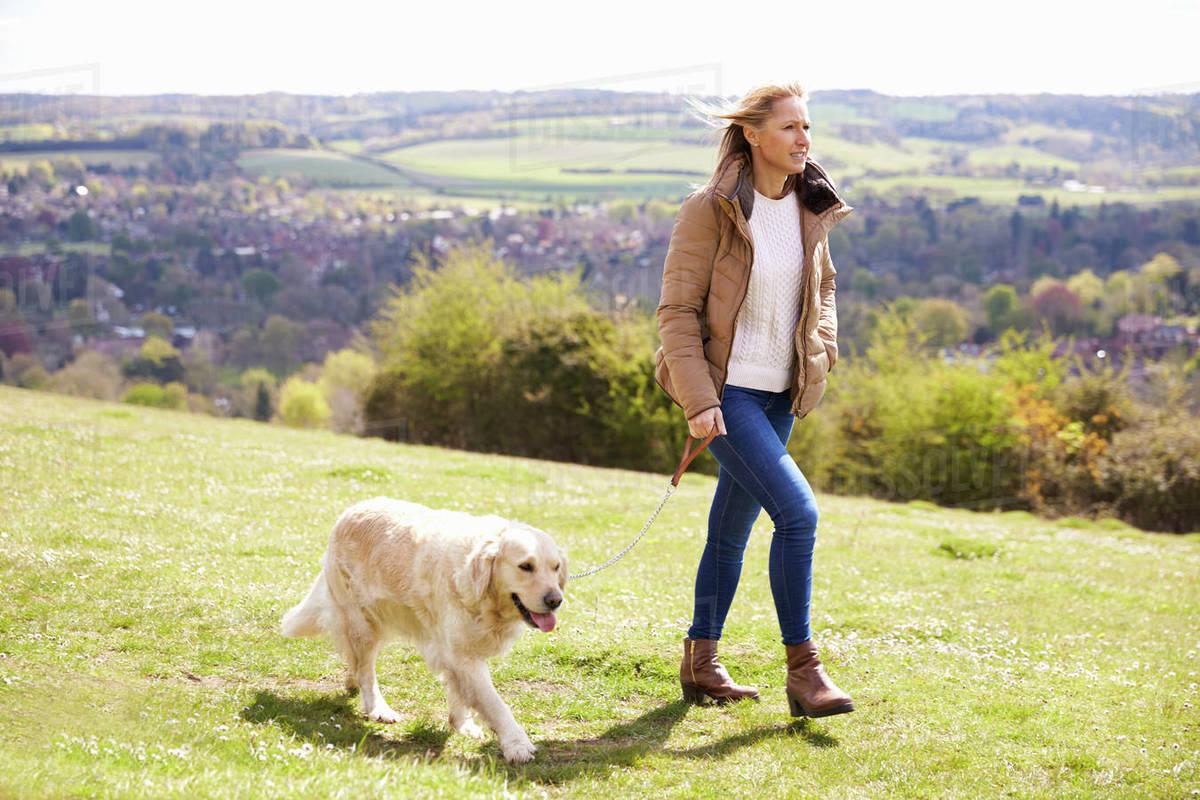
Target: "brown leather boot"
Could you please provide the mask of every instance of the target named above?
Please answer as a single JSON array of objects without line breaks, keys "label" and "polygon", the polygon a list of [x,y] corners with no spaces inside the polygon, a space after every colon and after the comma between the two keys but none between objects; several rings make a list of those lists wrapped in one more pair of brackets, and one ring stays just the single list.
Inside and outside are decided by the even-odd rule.
[{"label": "brown leather boot", "polygon": [[757,687],[736,685],[725,669],[717,660],[717,640],[684,638],[684,653],[680,669],[680,678],[684,700],[697,704],[703,704],[706,697],[719,704],[748,698],[758,700]]},{"label": "brown leather boot", "polygon": [[821,717],[854,711],[850,696],[837,687],[826,674],[818,656],[814,641],[810,639],[800,644],[786,646],[788,674],[786,684],[786,691],[792,716]]}]

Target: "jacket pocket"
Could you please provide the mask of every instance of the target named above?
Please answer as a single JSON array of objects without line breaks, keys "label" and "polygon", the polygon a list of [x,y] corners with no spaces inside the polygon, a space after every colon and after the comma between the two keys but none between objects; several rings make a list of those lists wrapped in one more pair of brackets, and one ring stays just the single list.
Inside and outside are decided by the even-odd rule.
[{"label": "jacket pocket", "polygon": [[830,368],[830,359],[828,351],[822,341],[822,347],[807,355],[803,379],[804,385],[814,385],[825,380]]},{"label": "jacket pocket", "polygon": [[798,419],[806,416],[820,404],[827,386],[827,381],[822,380],[814,384],[806,387],[799,406],[796,411]]}]

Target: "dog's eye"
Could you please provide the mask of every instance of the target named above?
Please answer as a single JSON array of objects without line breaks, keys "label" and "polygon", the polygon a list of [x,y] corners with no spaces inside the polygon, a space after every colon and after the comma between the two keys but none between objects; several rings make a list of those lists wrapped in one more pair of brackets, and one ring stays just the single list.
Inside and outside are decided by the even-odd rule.
[{"label": "dog's eye", "polygon": [[532,572],[534,569],[532,564],[528,562],[519,565],[520,569],[527,572]]},{"label": "dog's eye", "polygon": [[553,568],[553,571],[557,572],[559,569],[561,565],[562,564],[555,564]]}]

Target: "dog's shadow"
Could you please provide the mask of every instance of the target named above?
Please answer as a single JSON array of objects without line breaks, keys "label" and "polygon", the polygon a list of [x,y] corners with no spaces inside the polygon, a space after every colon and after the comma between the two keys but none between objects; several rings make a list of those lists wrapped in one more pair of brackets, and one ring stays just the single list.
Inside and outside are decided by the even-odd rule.
[{"label": "dog's shadow", "polygon": [[[659,706],[630,721],[615,724],[597,737],[578,739],[533,739],[539,750],[533,763],[517,766],[506,764],[493,737],[481,748],[514,779],[553,784],[608,771],[615,767],[632,765],[646,755],[656,752],[679,758],[700,759],[720,758],[765,739],[780,736],[800,736],[816,747],[837,746],[837,739],[811,726],[805,717],[790,723],[756,727],[699,747],[672,750],[664,747],[676,725],[685,718],[692,706],[681,699]],[[398,735],[383,735],[380,728],[367,722],[358,709],[356,693],[344,692],[302,699],[261,689],[240,716],[248,722],[280,725],[319,749],[351,750],[369,757],[430,759],[440,756],[451,734],[443,724],[426,721],[414,721]]]},{"label": "dog's shadow", "polygon": [[311,698],[294,697],[260,689],[251,703],[244,708],[240,715],[243,720],[260,724],[277,724],[319,749],[350,750],[370,757],[407,758],[439,757],[451,733],[446,727],[417,721],[398,736],[383,736],[361,713],[357,703],[357,692],[344,691]]}]

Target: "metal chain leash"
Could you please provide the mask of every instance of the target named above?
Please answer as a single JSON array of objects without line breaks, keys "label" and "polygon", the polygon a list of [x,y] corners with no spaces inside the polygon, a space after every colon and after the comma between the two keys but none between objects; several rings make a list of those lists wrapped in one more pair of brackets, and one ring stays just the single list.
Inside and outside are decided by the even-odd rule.
[{"label": "metal chain leash", "polygon": [[582,572],[569,575],[568,579],[573,580],[595,574],[615,564],[637,545],[643,537],[676,489],[683,474],[692,461],[708,446],[716,435],[715,428],[702,442],[698,448],[692,451],[692,440],[689,435],[685,448],[683,457],[667,488],[665,493],[654,511],[647,520],[638,534],[625,548],[603,563]]},{"label": "metal chain leash", "polygon": [[582,572],[569,575],[569,580],[574,580],[592,575],[614,564],[627,554],[642,538],[675,490],[677,486],[673,483],[668,485],[666,492],[656,508],[635,538],[622,550],[605,562]]}]

